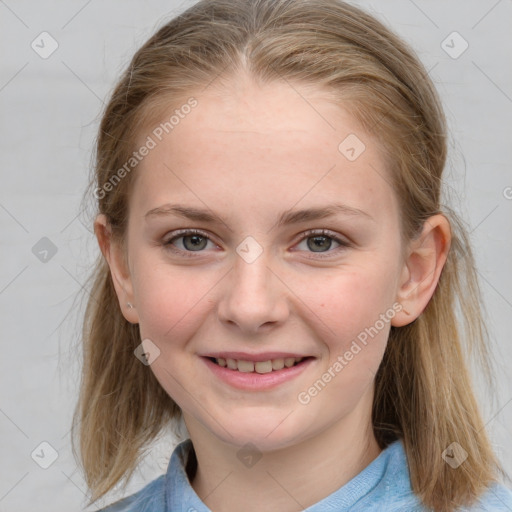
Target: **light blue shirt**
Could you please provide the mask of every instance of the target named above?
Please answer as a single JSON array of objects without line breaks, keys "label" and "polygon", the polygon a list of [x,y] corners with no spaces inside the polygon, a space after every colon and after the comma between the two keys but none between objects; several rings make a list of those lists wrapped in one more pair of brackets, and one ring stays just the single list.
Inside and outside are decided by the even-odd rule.
[{"label": "light blue shirt", "polygon": [[[361,472],[335,492],[308,508],[303,512],[355,512],[359,511],[382,512],[425,512],[429,510],[422,506],[411,490],[407,461],[402,443],[399,439],[387,447]],[[154,480],[137,493],[113,504],[99,512],[212,512],[202,501],[191,487],[186,471],[186,464],[192,445],[191,440],[187,439],[176,447],[171,457],[166,474]],[[512,512],[512,491],[500,484],[496,484],[490,487],[478,503],[470,509],[461,509],[461,511],[483,512],[492,511]]]}]

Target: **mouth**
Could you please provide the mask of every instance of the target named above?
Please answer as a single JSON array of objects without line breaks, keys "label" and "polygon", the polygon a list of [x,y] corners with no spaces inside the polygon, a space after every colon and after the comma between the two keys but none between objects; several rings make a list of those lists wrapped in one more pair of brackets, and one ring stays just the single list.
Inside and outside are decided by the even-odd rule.
[{"label": "mouth", "polygon": [[293,357],[277,358],[260,361],[256,361],[218,357],[207,357],[210,361],[219,366],[236,372],[247,373],[267,374],[268,373],[277,372],[286,368],[291,368],[298,365],[303,361],[309,359],[313,359],[310,357]]},{"label": "mouth", "polygon": [[312,356],[303,356],[299,354],[269,353],[254,355],[243,353],[219,353],[204,355],[201,358],[214,376],[230,386],[245,391],[264,391],[273,389],[297,378],[313,364],[316,358]]}]

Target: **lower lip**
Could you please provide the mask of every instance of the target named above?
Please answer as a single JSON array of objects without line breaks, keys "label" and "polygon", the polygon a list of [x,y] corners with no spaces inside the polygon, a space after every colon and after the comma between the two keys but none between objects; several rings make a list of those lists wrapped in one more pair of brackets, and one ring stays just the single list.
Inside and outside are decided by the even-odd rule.
[{"label": "lower lip", "polygon": [[236,370],[232,370],[226,367],[222,367],[207,358],[201,357],[208,367],[219,378],[233,387],[244,390],[264,390],[273,388],[298,376],[313,362],[313,358],[308,358],[304,360],[292,367],[261,374],[254,372],[241,372]]}]

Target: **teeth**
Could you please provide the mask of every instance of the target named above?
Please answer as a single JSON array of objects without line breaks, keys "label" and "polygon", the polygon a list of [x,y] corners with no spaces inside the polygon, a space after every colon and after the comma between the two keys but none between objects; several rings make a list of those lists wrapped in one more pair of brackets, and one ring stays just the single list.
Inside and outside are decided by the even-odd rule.
[{"label": "teeth", "polygon": [[294,365],[295,361],[295,358],[285,358],[284,361],[284,365],[288,368]]},{"label": "teeth", "polygon": [[264,373],[268,373],[272,371],[272,362],[273,361],[269,360],[268,361],[260,362],[256,362],[254,366],[255,368],[256,373],[262,374]]},{"label": "teeth", "polygon": [[244,373],[249,373],[254,372],[262,374],[283,369],[284,367],[289,368],[303,360],[303,357],[297,358],[289,357],[291,358],[280,358],[272,360],[257,362],[256,363],[251,361],[219,358],[215,359],[218,365],[222,367],[226,367],[232,370],[237,370]]},{"label": "teeth", "polygon": [[272,369],[275,370],[279,370],[283,368],[284,368],[284,359],[280,358],[282,359],[278,359],[272,360]]},{"label": "teeth", "polygon": [[249,361],[239,360],[238,362],[237,360],[238,366],[238,371],[247,373],[250,372],[254,372],[254,368],[255,366],[253,362]]}]

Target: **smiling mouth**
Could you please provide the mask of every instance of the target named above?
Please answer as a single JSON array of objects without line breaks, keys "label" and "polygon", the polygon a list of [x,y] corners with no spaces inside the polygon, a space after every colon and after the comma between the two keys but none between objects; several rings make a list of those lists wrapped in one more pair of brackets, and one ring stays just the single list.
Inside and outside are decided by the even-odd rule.
[{"label": "smiling mouth", "polygon": [[255,373],[262,374],[274,372],[282,370],[286,368],[290,368],[299,364],[304,361],[311,359],[311,357],[301,357],[297,358],[293,357],[287,358],[280,358],[256,362],[252,361],[220,358],[208,357],[209,360],[221,367],[244,373]]}]

